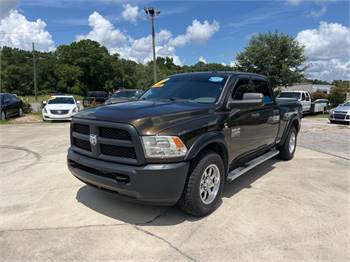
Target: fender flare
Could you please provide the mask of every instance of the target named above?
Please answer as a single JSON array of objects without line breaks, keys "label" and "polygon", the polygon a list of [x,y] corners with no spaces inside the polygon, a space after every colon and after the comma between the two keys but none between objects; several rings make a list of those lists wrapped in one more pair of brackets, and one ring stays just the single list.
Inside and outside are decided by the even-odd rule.
[{"label": "fender flare", "polygon": [[[194,158],[198,155],[200,151],[210,144],[216,143],[217,144],[223,149],[226,159],[222,159],[225,161],[223,162],[227,162],[228,158],[229,151],[228,150],[228,146],[225,139],[225,135],[220,131],[214,131],[203,134],[197,138],[188,151],[186,155],[185,160],[190,160]],[[224,163],[226,167],[227,163]]]},{"label": "fender flare", "polygon": [[283,145],[289,133],[289,131],[291,128],[294,122],[297,121],[298,125],[297,130],[298,133],[300,130],[301,124],[300,117],[299,119],[298,114],[293,114],[289,120],[288,124],[283,134],[280,143],[279,141],[279,145]]}]

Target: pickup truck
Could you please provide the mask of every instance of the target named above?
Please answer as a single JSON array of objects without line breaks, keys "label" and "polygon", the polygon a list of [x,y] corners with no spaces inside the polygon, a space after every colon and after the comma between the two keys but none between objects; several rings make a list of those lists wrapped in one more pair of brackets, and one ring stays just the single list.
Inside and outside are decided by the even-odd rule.
[{"label": "pickup truck", "polygon": [[73,117],[71,125],[71,145],[67,154],[68,167],[72,174],[86,184],[102,189],[115,192],[122,198],[147,203],[163,205],[172,205],[176,203],[186,212],[195,216],[205,216],[214,211],[219,205],[225,182],[233,180],[260,164],[276,156],[283,160],[292,160],[296,148],[298,132],[300,128],[302,111],[300,102],[293,99],[276,100],[266,77],[255,74],[232,72],[199,72],[173,75],[156,83],[136,101],[98,107],[80,112]]}]

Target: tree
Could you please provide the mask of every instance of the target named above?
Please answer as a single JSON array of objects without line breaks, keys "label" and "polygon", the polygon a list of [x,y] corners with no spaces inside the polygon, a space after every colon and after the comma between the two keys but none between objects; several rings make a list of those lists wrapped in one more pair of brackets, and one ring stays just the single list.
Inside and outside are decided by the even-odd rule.
[{"label": "tree", "polygon": [[350,92],[350,81],[342,80],[336,80],[332,82],[332,86],[333,85],[335,86],[331,88],[331,91],[329,97],[329,102],[333,105],[331,106],[336,106],[342,103],[346,100],[347,96]]},{"label": "tree", "polygon": [[305,61],[304,48],[293,38],[285,34],[277,32],[271,33],[259,34],[252,37],[248,45],[243,52],[239,53],[236,58],[237,62],[235,70],[256,73],[265,75],[269,78],[270,82],[273,87],[280,86],[286,86],[299,81],[303,78],[303,73],[306,68],[302,66]]}]

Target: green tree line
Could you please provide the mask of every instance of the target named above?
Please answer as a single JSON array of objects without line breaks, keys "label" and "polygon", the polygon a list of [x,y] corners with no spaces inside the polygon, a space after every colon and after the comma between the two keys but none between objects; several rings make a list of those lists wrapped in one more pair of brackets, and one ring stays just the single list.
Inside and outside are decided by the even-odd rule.
[{"label": "green tree line", "polygon": [[[152,62],[143,64],[121,58],[118,54],[110,54],[107,48],[92,40],[83,40],[66,45],[60,45],[54,52],[36,52],[37,78],[38,94],[46,94],[54,92],[60,92],[81,95],[85,95],[88,90],[104,90],[109,92],[121,88],[135,88],[148,89],[153,83],[153,72]],[[161,79],[172,74],[187,72],[206,71],[240,71],[256,73],[266,75],[273,87],[280,86],[287,86],[297,82],[328,83],[324,81],[305,79],[306,60],[303,47],[291,36],[277,32],[259,34],[252,37],[247,47],[241,52],[237,54],[235,66],[233,67],[217,63],[207,63],[199,62],[193,65],[180,66],[175,64],[171,58],[158,57],[156,61],[158,78]],[[9,92],[21,95],[33,95],[34,91],[33,84],[33,67],[32,52],[4,46],[1,50],[1,60],[0,85],[2,92]],[[349,81],[333,81],[337,87],[331,92],[335,94],[329,98],[336,103],[341,100],[345,99],[345,95],[349,90]]]},{"label": "green tree line", "polygon": [[[83,95],[90,90],[105,90],[110,92],[115,89],[122,88],[140,88],[145,89],[153,84],[152,62],[144,65],[130,60],[123,59],[117,54],[110,54],[106,48],[97,42],[89,40],[83,40],[78,42],[74,42],[69,45],[61,45],[53,52],[36,52],[37,84],[39,94],[46,94],[52,92],[60,92]],[[32,52],[8,47],[3,47],[1,57],[2,68],[1,72],[2,86],[2,90],[20,95],[33,95],[33,67]],[[200,62],[191,66],[179,66],[174,64],[172,58],[166,57],[167,58],[158,57],[156,62],[157,64],[157,72],[160,79],[166,76],[180,72],[207,71],[211,70],[216,71],[232,70],[231,67],[220,64],[213,63],[207,64]]]}]

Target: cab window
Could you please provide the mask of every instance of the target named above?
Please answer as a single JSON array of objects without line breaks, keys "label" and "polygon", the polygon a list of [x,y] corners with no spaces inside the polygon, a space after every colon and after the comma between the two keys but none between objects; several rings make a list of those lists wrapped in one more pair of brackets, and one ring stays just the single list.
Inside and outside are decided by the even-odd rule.
[{"label": "cab window", "polygon": [[302,101],[305,101],[306,99],[305,93],[302,93]]},{"label": "cab window", "polygon": [[244,92],[245,93],[253,93],[254,91],[253,87],[249,84],[249,79],[239,79],[235,86],[234,90],[232,94],[232,99],[235,100],[242,100]]}]

